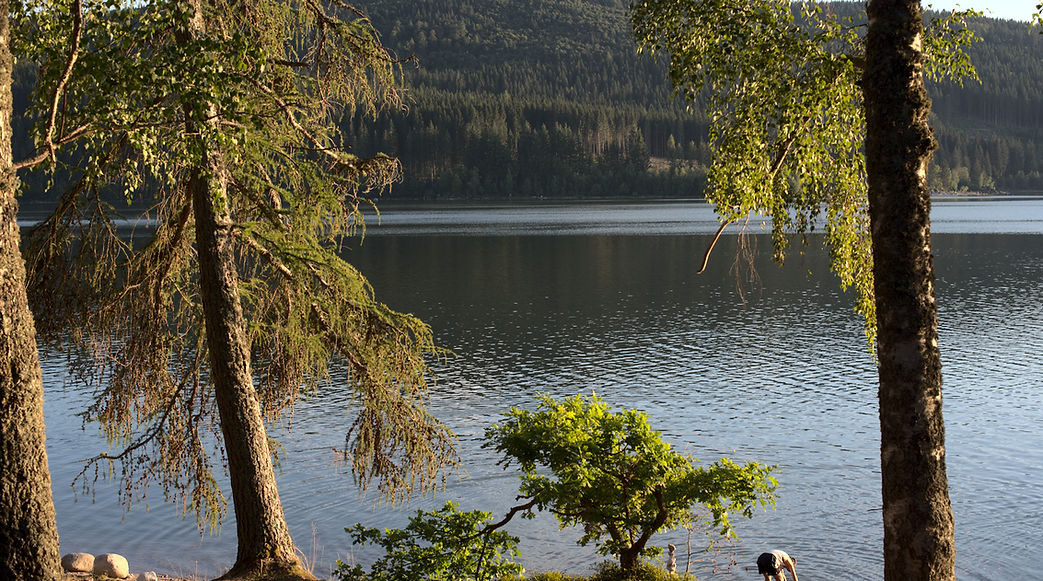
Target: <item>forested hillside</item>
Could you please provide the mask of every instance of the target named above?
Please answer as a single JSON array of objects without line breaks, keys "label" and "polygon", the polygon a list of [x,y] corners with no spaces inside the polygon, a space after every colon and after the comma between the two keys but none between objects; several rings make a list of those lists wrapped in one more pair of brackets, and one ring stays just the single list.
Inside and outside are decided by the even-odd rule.
[{"label": "forested hillside", "polygon": [[[402,58],[416,57],[403,65],[411,96],[408,111],[387,112],[376,118],[360,116],[344,120],[344,139],[359,153],[385,152],[402,158],[404,181],[394,187],[393,199],[607,197],[619,196],[696,197],[704,185],[708,160],[707,120],[699,108],[673,97],[664,65],[638,53],[628,31],[627,0],[357,0],[355,4],[369,14],[386,44]],[[983,82],[929,86],[934,103],[933,124],[940,144],[928,177],[934,191],[1043,191],[1043,35],[1019,22],[979,18],[972,26],[983,39],[969,50]],[[25,108],[33,79],[32,68],[23,64],[15,70],[15,156],[31,151],[32,143],[17,112]],[[27,175],[31,197],[45,187],[45,175]],[[830,9],[856,14],[862,3],[838,3]]]},{"label": "forested hillside", "polygon": [[934,189],[953,190],[962,189],[1043,190],[1043,36],[1036,30],[1027,31],[1024,22],[989,19],[982,19],[974,23],[974,29],[983,39],[969,51],[983,82],[967,82],[961,87],[946,84],[929,86],[933,102],[933,125],[940,143],[930,175]]},{"label": "forested hillside", "polygon": [[[366,11],[399,57],[416,56],[418,63],[404,65],[413,100],[408,112],[391,112],[376,119],[357,118],[346,124],[346,139],[361,152],[382,151],[399,155],[405,166],[405,181],[395,188],[395,198],[496,197],[694,196],[703,186],[708,153],[705,116],[673,97],[664,66],[637,52],[629,34],[624,0],[360,0],[357,4]],[[970,49],[983,83],[931,85],[935,114],[934,124],[941,145],[930,173],[932,189],[942,191],[1043,190],[1043,36],[1019,22],[979,19],[972,26],[984,40]],[[855,11],[859,4],[836,5],[836,10]]]}]

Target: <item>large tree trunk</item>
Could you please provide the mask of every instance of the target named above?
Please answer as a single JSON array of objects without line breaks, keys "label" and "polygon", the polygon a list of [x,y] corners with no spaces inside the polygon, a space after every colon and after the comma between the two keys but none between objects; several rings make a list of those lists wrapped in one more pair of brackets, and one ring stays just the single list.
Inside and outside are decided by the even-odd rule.
[{"label": "large tree trunk", "polygon": [[879,388],[885,580],[898,581],[954,579],[953,521],[946,478],[940,359],[929,225],[930,200],[926,185],[926,171],[935,143],[928,121],[930,106],[923,84],[922,13],[918,0],[870,0],[867,7],[869,19],[863,87],[867,123],[866,150],[878,331]]},{"label": "large tree trunk", "polygon": [[11,121],[12,107],[11,86],[12,56],[10,52],[9,1],[0,0],[0,327],[0,479],[0,579],[39,580],[57,580],[60,576],[58,539],[45,444],[45,429],[43,415],[43,390],[33,319],[27,303],[24,263],[19,249],[20,233],[17,223],[16,180],[11,151]]},{"label": "large tree trunk", "polygon": [[225,577],[230,578],[264,572],[269,575],[311,577],[300,568],[294,545],[290,536],[277,490],[269,446],[250,367],[249,344],[238,291],[238,276],[234,261],[232,227],[223,180],[203,177],[224,175],[221,164],[210,156],[207,170],[195,172],[189,184],[194,208],[200,275],[200,296],[203,303],[211,380],[213,384],[225,446],[237,528],[238,544],[236,563]]},{"label": "large tree trunk", "polygon": [[[315,579],[300,564],[290,535],[277,489],[270,448],[250,366],[250,347],[240,299],[238,272],[235,264],[233,226],[227,189],[227,173],[218,150],[203,139],[204,157],[189,179],[188,188],[193,204],[199,265],[200,296],[204,312],[210,379],[213,385],[224,442],[236,521],[238,547],[235,565],[222,578]],[[201,107],[207,110],[206,119],[215,127],[218,122],[216,108],[203,103],[185,103],[188,135],[195,133],[191,113]],[[187,39],[205,34],[201,5],[195,0],[196,15],[190,23]]]}]

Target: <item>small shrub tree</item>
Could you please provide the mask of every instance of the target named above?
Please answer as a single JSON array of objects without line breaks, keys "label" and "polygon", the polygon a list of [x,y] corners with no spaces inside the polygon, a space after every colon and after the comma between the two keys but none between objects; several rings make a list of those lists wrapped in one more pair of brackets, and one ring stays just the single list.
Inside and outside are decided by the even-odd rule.
[{"label": "small shrub tree", "polygon": [[683,525],[692,521],[694,506],[706,506],[713,526],[728,536],[735,536],[728,515],[734,511],[750,519],[756,504],[774,506],[776,482],[770,475],[772,468],[753,463],[740,466],[725,458],[707,467],[696,467],[692,459],[673,450],[648,423],[646,413],[635,410],[610,411],[607,405],[593,394],[587,399],[579,395],[559,402],[549,397],[542,397],[535,412],[512,407],[505,421],[486,430],[486,447],[493,447],[504,455],[502,466],[517,464],[522,469],[520,495],[529,502],[514,508],[503,523],[519,511],[531,518],[534,510],[550,510],[563,526],[583,526],[584,533],[577,543],[585,545],[593,541],[601,554],[617,556],[623,572],[632,570],[642,556],[655,556],[661,549],[647,546],[649,539],[659,530]]},{"label": "small shrub tree", "polygon": [[477,581],[488,579],[498,579],[523,573],[523,568],[511,560],[518,555],[517,545],[519,540],[503,531],[487,530],[492,514],[480,511],[461,512],[456,504],[450,501],[439,510],[431,511],[418,510],[405,529],[378,529],[365,527],[359,523],[346,529],[355,544],[375,544],[384,548],[386,554],[373,564],[368,575],[360,565],[349,565],[338,561],[336,575],[342,581]]}]

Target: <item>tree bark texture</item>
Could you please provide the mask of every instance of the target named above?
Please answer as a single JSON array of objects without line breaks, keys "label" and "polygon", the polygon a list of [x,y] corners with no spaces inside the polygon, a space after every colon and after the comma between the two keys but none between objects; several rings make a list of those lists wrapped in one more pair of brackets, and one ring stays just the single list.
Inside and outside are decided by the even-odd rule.
[{"label": "tree bark texture", "polygon": [[0,473],[0,580],[59,580],[60,572],[58,539],[45,444],[42,379],[35,336],[35,327],[26,296],[25,269],[19,246],[20,241],[15,194],[17,179],[13,168],[11,116],[12,112],[11,75],[13,62],[10,50],[9,1],[0,0],[0,327]]},{"label": "tree bark texture", "polygon": [[[250,346],[240,298],[238,272],[235,262],[233,226],[228,199],[227,174],[219,150],[204,142],[202,162],[194,169],[187,185],[193,206],[199,269],[200,296],[204,314],[210,378],[213,385],[224,442],[237,529],[237,561],[223,579],[246,578],[315,579],[302,569],[287,524],[277,489],[270,448],[250,365]],[[210,124],[218,124],[217,109],[212,105],[185,102],[188,135],[194,134],[191,111],[205,106]],[[196,15],[190,23],[187,38],[197,38],[205,33],[201,3],[195,0]]]},{"label": "tree bark texture", "polygon": [[878,356],[885,581],[941,580],[954,578],[953,518],[948,493],[945,458],[940,359],[929,222],[930,200],[926,185],[927,166],[936,143],[928,123],[930,104],[923,84],[922,13],[918,0],[869,0],[867,10],[869,19],[863,87],[866,116],[866,151],[878,332]]},{"label": "tree bark texture", "polygon": [[238,290],[238,278],[233,252],[232,222],[228,212],[225,185],[221,180],[203,177],[204,172],[211,176],[222,176],[221,164],[210,156],[209,168],[195,172],[189,183],[193,202],[200,273],[200,295],[203,305],[210,372],[224,441],[237,528],[238,546],[236,562],[226,577],[230,578],[262,570],[273,572],[300,569],[278,494],[267,436],[251,372],[248,337]]}]

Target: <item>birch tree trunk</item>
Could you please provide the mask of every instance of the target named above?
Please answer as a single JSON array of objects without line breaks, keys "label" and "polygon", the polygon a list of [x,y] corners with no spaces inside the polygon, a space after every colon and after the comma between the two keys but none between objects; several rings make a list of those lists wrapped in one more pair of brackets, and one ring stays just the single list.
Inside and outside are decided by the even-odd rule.
[{"label": "birch tree trunk", "polygon": [[866,152],[874,266],[874,288],[877,308],[885,581],[941,580],[954,578],[953,519],[948,495],[942,410],[941,373],[929,221],[930,200],[926,185],[927,166],[936,143],[928,123],[930,104],[923,85],[922,14],[918,0],[869,0],[867,8],[869,19],[863,87],[867,129]]},{"label": "birch tree trunk", "polygon": [[0,470],[0,578],[33,581],[57,580],[60,576],[58,539],[45,444],[42,380],[32,315],[27,302],[24,265],[19,246],[20,241],[15,194],[17,180],[13,166],[11,117],[12,113],[11,78],[13,61],[10,49],[9,1],[0,0],[0,328]]}]

